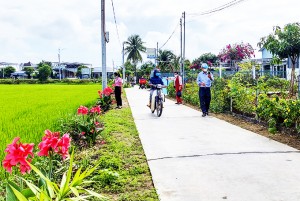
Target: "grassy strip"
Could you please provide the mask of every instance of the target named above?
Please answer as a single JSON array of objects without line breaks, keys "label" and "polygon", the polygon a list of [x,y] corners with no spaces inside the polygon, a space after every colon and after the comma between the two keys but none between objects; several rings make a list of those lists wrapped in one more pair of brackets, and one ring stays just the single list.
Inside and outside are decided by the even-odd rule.
[{"label": "grassy strip", "polygon": [[91,149],[81,152],[78,156],[77,160],[83,164],[100,162],[100,168],[92,178],[95,182],[92,187],[97,192],[108,196],[112,200],[130,201],[155,200],[159,200],[155,189],[152,182],[152,178],[149,170],[147,162],[132,115],[130,108],[125,106],[120,110],[111,110],[102,117],[105,125],[105,129],[102,134],[105,144],[98,143],[96,146]]}]

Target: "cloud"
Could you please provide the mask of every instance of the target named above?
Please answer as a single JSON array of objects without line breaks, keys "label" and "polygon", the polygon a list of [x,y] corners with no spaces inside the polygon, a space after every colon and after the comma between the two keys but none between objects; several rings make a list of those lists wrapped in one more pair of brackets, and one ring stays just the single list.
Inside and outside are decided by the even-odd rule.
[{"label": "cloud", "polygon": [[[299,11],[300,4],[299,0],[276,1],[247,0],[240,4],[214,14],[202,16],[193,15],[219,6],[229,2],[228,0],[200,0],[196,1],[192,0],[154,0],[150,1],[140,0],[114,0],[115,11],[118,25],[119,40],[114,21],[111,2],[106,0],[106,29],[110,34],[110,41],[107,45],[107,66],[111,69],[113,65],[118,66],[122,65],[122,43],[132,34],[139,34],[147,47],[155,47],[158,41],[159,47],[166,42],[178,23],[183,11],[186,11],[186,58],[192,60],[207,52],[218,53],[227,43],[248,42],[257,49],[256,45],[260,38],[272,32],[273,26],[278,25],[282,26],[288,23],[299,21]],[[62,61],[91,63],[94,67],[100,67],[102,63],[101,52],[101,1],[91,0],[87,1],[79,0],[26,0],[0,1],[0,45],[0,61],[15,62],[38,62],[42,60],[57,61],[58,48],[64,49],[61,53]],[[178,26],[173,36],[163,48],[172,50],[176,55],[180,55],[180,30]]]}]

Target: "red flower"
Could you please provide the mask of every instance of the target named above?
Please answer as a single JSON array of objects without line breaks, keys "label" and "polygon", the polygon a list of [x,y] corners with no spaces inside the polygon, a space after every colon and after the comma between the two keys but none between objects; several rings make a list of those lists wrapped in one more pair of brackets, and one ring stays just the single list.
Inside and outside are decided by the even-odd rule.
[{"label": "red flower", "polygon": [[77,114],[80,115],[80,114],[84,115],[88,114],[88,108],[83,106],[80,106],[77,110]]},{"label": "red flower", "polygon": [[17,143],[20,139],[21,138],[17,137],[13,140],[12,144],[8,145],[4,152],[8,153],[2,163],[4,168],[10,173],[12,172],[12,167],[15,166],[19,166],[20,171],[23,175],[27,172],[29,173],[31,169],[27,162],[31,162],[32,158],[34,157],[33,152],[34,143],[28,144],[22,144],[21,142]]},{"label": "red flower", "polygon": [[102,93],[99,89],[98,93],[100,98],[102,98]]},{"label": "red flower", "polygon": [[90,113],[96,113],[100,114],[101,113],[101,109],[100,106],[96,106],[92,108],[91,107]]},{"label": "red flower", "polygon": [[115,84],[112,84],[112,87],[115,87]]},{"label": "red flower", "polygon": [[70,142],[71,140],[69,136],[69,134],[64,134],[61,139],[60,138],[57,144],[57,148],[56,146],[55,152],[61,155],[64,160],[68,155],[68,150],[70,146]]},{"label": "red flower", "polygon": [[53,132],[53,134],[50,130],[46,130],[45,132],[45,136],[42,138],[42,142],[39,143],[38,148],[41,150],[38,152],[38,156],[49,156],[49,152],[52,151],[54,151],[56,149],[59,139],[60,133],[58,132]]},{"label": "red flower", "polygon": [[40,143],[39,143],[38,147],[40,150],[40,152],[38,152],[38,156],[49,156],[49,154],[50,152],[55,153],[57,153],[63,157],[64,160],[68,154],[68,149],[70,146],[70,138],[68,134],[64,134],[62,138],[60,138],[60,133],[58,132],[53,132],[53,134],[50,130],[46,130],[45,132],[45,136],[42,138],[42,142]]},{"label": "red flower", "polygon": [[93,123],[96,125],[94,126],[97,126],[101,123],[98,122]]},{"label": "red flower", "polygon": [[110,96],[111,94],[112,92],[113,94],[113,90],[109,87],[107,87],[103,90],[103,94],[106,96]]},{"label": "red flower", "polygon": [[85,132],[81,132],[81,135],[85,135]]}]

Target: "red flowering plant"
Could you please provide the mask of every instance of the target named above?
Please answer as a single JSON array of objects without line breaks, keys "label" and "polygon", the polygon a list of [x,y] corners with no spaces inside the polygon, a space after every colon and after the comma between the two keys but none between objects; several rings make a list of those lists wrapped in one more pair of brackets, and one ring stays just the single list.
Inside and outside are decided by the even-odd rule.
[{"label": "red flowering plant", "polygon": [[38,156],[45,156],[49,158],[48,169],[48,177],[50,178],[52,177],[52,173],[54,158],[56,156],[61,156],[63,160],[64,159],[69,156],[69,151],[71,139],[68,133],[64,134],[61,138],[60,136],[60,132],[51,132],[50,130],[46,130],[45,132],[45,136],[42,138],[42,142],[39,143],[38,147],[40,151],[38,152]]},{"label": "red flowering plant", "polygon": [[85,146],[90,146],[96,143],[96,139],[100,134],[103,129],[103,125],[100,121],[100,115],[102,112],[102,108],[98,105],[88,109],[87,107],[81,106],[77,109],[77,115],[73,118],[71,120],[67,121],[62,124],[62,130],[69,133],[74,143],[80,148],[87,147]]},{"label": "red flowering plant", "polygon": [[243,43],[239,44],[235,44],[231,45],[229,43],[226,47],[222,49],[218,56],[221,62],[225,62],[230,64],[233,65],[237,62],[239,62],[243,60],[244,59],[250,59],[252,56],[255,57],[254,50],[252,46],[248,43],[245,44]]},{"label": "red flowering plant", "polygon": [[113,92],[112,88],[108,87],[107,87],[102,91],[98,91],[98,93],[99,97],[96,104],[99,105],[100,105],[102,112],[105,112],[109,110],[111,106],[112,102],[112,99],[111,94],[113,94]]},{"label": "red flowering plant", "polygon": [[31,162],[31,161],[34,157],[33,151],[34,145],[33,143],[28,144],[26,143],[22,143],[19,141],[21,137],[15,137],[11,145],[10,143],[5,150],[7,154],[2,162],[3,166],[6,170],[7,172],[12,173],[12,168],[17,166],[22,174],[29,173],[31,169],[27,162]]}]

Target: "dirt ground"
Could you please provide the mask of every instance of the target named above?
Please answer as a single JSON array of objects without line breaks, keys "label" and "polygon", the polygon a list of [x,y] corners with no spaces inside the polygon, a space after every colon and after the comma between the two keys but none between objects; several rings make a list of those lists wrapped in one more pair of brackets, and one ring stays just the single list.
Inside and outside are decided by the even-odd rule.
[{"label": "dirt ground", "polygon": [[[237,116],[231,115],[232,114],[227,114],[221,113],[223,114],[217,114],[211,113],[210,115],[222,120],[240,127],[258,134],[274,140],[287,145],[296,149],[300,150],[300,136],[298,135],[291,135],[280,133],[272,134],[268,132],[268,128],[262,125],[248,121]],[[187,106],[200,111],[199,107],[193,106],[185,103],[183,104]],[[176,100],[169,97],[168,96],[169,99],[174,100]]]}]

